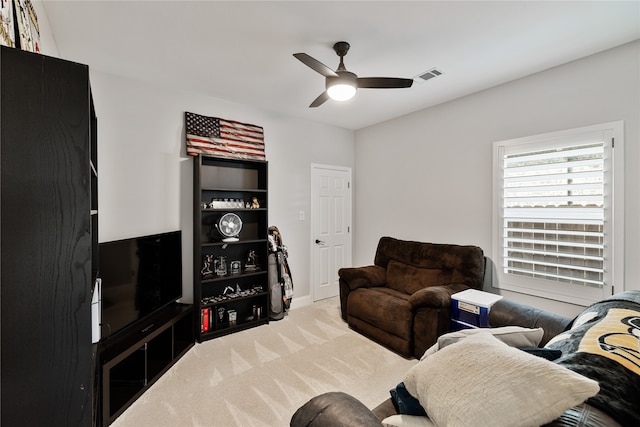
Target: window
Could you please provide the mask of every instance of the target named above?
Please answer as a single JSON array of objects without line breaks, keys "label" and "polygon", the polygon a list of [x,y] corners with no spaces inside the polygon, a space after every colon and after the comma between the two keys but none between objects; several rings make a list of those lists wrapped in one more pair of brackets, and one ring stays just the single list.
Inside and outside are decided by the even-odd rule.
[{"label": "window", "polygon": [[546,134],[494,143],[494,260],[498,274],[496,286],[509,290],[585,305],[612,293],[614,284],[623,289],[622,239],[623,217],[623,161],[616,162],[616,155],[622,160],[622,121]]}]

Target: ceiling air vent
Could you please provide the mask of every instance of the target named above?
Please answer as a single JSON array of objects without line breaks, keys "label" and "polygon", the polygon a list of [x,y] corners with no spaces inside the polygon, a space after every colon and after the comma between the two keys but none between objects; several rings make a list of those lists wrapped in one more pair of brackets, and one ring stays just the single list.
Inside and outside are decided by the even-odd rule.
[{"label": "ceiling air vent", "polygon": [[421,74],[416,77],[415,80],[420,83],[422,83],[426,81],[439,76],[443,74],[442,73],[441,71],[435,68],[432,69]]}]

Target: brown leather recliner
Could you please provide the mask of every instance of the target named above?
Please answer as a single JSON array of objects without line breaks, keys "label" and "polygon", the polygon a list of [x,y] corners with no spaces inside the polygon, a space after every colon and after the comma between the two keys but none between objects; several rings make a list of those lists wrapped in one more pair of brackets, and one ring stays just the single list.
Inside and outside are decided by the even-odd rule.
[{"label": "brown leather recliner", "polygon": [[405,357],[420,357],[442,334],[450,331],[450,317],[451,295],[469,288],[481,289],[484,281],[485,259],[480,247],[405,241],[383,236],[379,242],[373,266],[339,269],[341,316],[352,329],[378,342]]}]

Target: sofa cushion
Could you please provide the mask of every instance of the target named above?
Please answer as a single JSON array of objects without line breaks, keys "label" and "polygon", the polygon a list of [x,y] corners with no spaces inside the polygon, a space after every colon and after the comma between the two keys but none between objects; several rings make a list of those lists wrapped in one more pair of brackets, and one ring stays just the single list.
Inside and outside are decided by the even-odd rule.
[{"label": "sofa cushion", "polygon": [[499,340],[512,347],[537,347],[541,341],[544,332],[541,327],[533,329],[516,326],[504,326],[506,327],[492,328],[465,329],[446,334],[439,337],[437,342],[423,353],[421,360],[447,346],[455,343],[467,337],[480,333],[489,333],[495,336]]},{"label": "sofa cushion", "polygon": [[389,288],[379,287],[362,288],[352,291],[349,296],[347,305],[348,309],[348,321],[351,326],[351,319],[356,318],[383,331],[391,334],[409,342],[411,341],[411,335],[413,315],[408,299],[408,295]]},{"label": "sofa cushion", "polygon": [[478,289],[482,287],[484,272],[484,257],[482,249],[476,246],[466,246],[451,244],[441,244],[400,240],[389,237],[382,237],[379,241],[373,264],[386,268],[389,262],[393,260],[417,267],[428,269],[440,269],[452,271],[451,282],[463,283],[469,287]]},{"label": "sofa cushion", "polygon": [[405,375],[404,382],[408,391],[418,398],[431,420],[438,425],[450,427],[484,425],[496,427],[529,426],[536,427],[552,421],[560,416],[564,411],[596,394],[599,390],[598,383],[577,373],[539,357],[533,356],[503,343],[489,333],[479,333],[448,346],[421,361]]},{"label": "sofa cushion", "polygon": [[386,278],[388,287],[410,295],[421,289],[431,286],[435,286],[447,284],[451,282],[452,271],[434,268],[419,268],[394,260],[390,260],[387,266]]}]

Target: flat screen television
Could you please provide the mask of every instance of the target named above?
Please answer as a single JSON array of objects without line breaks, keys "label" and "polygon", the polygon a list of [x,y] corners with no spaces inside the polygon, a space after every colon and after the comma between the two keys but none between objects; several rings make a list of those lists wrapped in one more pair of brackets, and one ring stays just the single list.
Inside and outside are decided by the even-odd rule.
[{"label": "flat screen television", "polygon": [[166,306],[174,302],[182,296],[182,264],[181,231],[165,233],[99,243],[99,270],[98,275],[102,284],[102,303],[101,336],[104,341],[129,328]]}]

